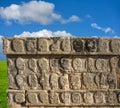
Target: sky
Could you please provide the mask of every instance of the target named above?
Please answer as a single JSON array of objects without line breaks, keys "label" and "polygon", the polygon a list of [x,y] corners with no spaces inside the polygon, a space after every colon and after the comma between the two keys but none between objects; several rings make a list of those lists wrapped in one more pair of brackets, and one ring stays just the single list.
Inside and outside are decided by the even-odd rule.
[{"label": "sky", "polygon": [[61,36],[70,36],[87,37],[91,37],[95,36],[100,37],[109,37],[111,38],[120,37],[120,7],[120,0],[0,0],[0,52],[0,60],[1,60],[5,59],[5,55],[2,52],[2,37],[29,37],[27,36],[34,37],[49,37],[54,36],[52,37]]}]

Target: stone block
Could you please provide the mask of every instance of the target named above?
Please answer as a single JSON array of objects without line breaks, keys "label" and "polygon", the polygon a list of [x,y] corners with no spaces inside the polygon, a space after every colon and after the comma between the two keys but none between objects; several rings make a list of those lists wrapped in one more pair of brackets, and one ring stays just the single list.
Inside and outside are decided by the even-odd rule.
[{"label": "stone block", "polygon": [[92,54],[90,55],[96,54],[96,53],[98,50],[98,39],[96,38],[71,38],[71,43],[72,49],[71,54],[79,55],[77,54],[82,55],[87,55]]},{"label": "stone block", "polygon": [[103,54],[111,54],[111,49],[110,44],[111,40],[109,39],[100,38],[98,42],[98,53]]},{"label": "stone block", "polygon": [[7,55],[8,69],[9,90],[8,91],[8,102],[11,108],[90,108],[88,107],[95,108],[107,108],[120,107],[120,50],[119,45],[120,47],[120,39],[86,38],[62,37],[56,37],[48,38],[42,37],[44,38],[11,38],[3,39],[4,41],[3,45],[4,49],[4,53]]},{"label": "stone block", "polygon": [[23,90],[9,90],[7,91],[8,97],[8,101],[9,105],[13,106],[18,104],[25,105],[25,91]]}]

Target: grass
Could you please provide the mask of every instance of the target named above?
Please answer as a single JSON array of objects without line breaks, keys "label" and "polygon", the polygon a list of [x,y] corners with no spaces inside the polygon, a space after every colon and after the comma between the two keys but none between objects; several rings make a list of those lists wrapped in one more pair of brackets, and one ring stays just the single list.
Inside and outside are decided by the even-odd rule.
[{"label": "grass", "polygon": [[5,61],[0,61],[0,108],[9,108],[7,102],[7,96],[6,91],[8,88],[8,79],[7,75],[8,77],[7,72],[7,62]]}]

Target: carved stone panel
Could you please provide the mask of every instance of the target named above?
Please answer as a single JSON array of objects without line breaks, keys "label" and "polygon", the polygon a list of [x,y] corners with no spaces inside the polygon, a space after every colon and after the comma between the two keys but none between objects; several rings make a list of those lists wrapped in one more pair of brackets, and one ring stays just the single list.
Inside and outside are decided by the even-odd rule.
[{"label": "carved stone panel", "polygon": [[65,74],[61,76],[60,76],[59,80],[59,84],[61,89],[69,89],[69,81],[68,76],[69,75]]},{"label": "carved stone panel", "polygon": [[15,39],[12,40],[11,45],[13,51],[16,52],[20,52],[18,53],[24,52],[24,40],[15,38]]},{"label": "carved stone panel", "polygon": [[74,59],[73,57],[73,62],[72,63],[74,64],[72,64],[75,72],[86,72],[87,70],[87,60],[85,58],[79,57],[81,58],[76,57]]},{"label": "carved stone panel", "polygon": [[47,38],[22,38],[4,39],[4,51],[7,55],[8,69],[8,78],[9,82],[8,99],[9,105],[14,108],[74,108],[83,108],[81,107],[87,108],[91,107],[93,108],[100,107],[104,108],[115,107],[120,107],[120,53],[120,39],[113,39],[91,38],[83,38],[65,37]]},{"label": "carved stone panel", "polygon": [[106,54],[110,53],[110,40],[108,39],[99,39],[98,46],[98,51],[103,54],[104,53],[108,53]]},{"label": "carved stone panel", "polygon": [[71,42],[72,46],[72,52],[77,52],[75,53],[79,52],[79,53],[84,51],[84,41],[81,39],[72,39],[72,44]]},{"label": "carved stone panel", "polygon": [[61,71],[68,73],[70,73],[72,70],[72,63],[70,58],[66,58],[62,57],[61,59],[60,57],[60,67]]},{"label": "carved stone panel", "polygon": [[82,88],[84,89],[88,89],[97,88],[95,81],[95,74],[91,73],[83,73],[82,79],[83,77],[83,83]]},{"label": "carved stone panel", "polygon": [[80,74],[74,74],[70,76],[70,85],[72,90],[79,90],[81,87],[81,79],[80,81],[81,77]]},{"label": "carved stone panel", "polygon": [[116,39],[112,39],[110,44],[112,53],[114,53],[119,54],[120,52],[120,40]]},{"label": "carved stone panel", "polygon": [[29,54],[36,54],[37,52],[37,39],[33,38],[28,38],[30,39],[27,39],[25,43],[26,45],[26,52]]},{"label": "carved stone panel", "polygon": [[26,103],[25,102],[25,91],[23,90],[9,90],[7,91],[8,93],[8,101],[9,105],[22,104]]},{"label": "carved stone panel", "polygon": [[39,55],[40,53],[44,53],[47,52],[48,54],[49,50],[49,43],[48,45],[49,41],[48,42],[49,38],[38,38],[38,44],[37,42],[38,50]]},{"label": "carved stone panel", "polygon": [[61,38],[60,48],[62,52],[62,53],[71,52],[70,40],[69,36],[68,38]]},{"label": "carved stone panel", "polygon": [[97,50],[97,40],[95,39],[85,39],[85,50],[88,52],[96,52]]}]

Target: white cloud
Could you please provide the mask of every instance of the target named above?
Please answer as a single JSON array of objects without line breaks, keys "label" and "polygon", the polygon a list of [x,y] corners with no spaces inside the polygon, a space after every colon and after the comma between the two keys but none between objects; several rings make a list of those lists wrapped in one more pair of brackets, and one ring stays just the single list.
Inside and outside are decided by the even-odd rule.
[{"label": "white cloud", "polygon": [[70,18],[69,16],[69,19],[63,19],[62,18],[61,23],[64,24],[71,22],[80,22],[81,20],[78,16],[74,15],[73,14]]},{"label": "white cloud", "polygon": [[96,23],[92,23],[91,26],[92,27],[96,29],[100,30],[106,33],[110,33],[114,34],[114,30],[112,28],[108,27],[105,28],[97,25]]},{"label": "white cloud", "polygon": [[57,31],[53,32],[49,30],[45,29],[35,32],[29,33],[31,32],[24,32],[19,35],[14,35],[14,37],[69,37],[73,35],[69,33],[64,30],[65,31]]},{"label": "white cloud", "polygon": [[10,6],[6,7],[0,7],[0,17],[6,20],[6,22],[14,21],[17,22],[25,24],[23,23],[35,22],[39,23],[43,25],[46,25],[51,23],[55,21],[57,21],[63,23],[64,20],[65,23],[78,21],[81,19],[78,16],[74,15],[70,16],[68,19],[64,19],[61,15],[54,12],[55,6],[53,3],[51,3],[43,1],[29,1],[31,2],[20,4],[22,5],[12,4]]}]

